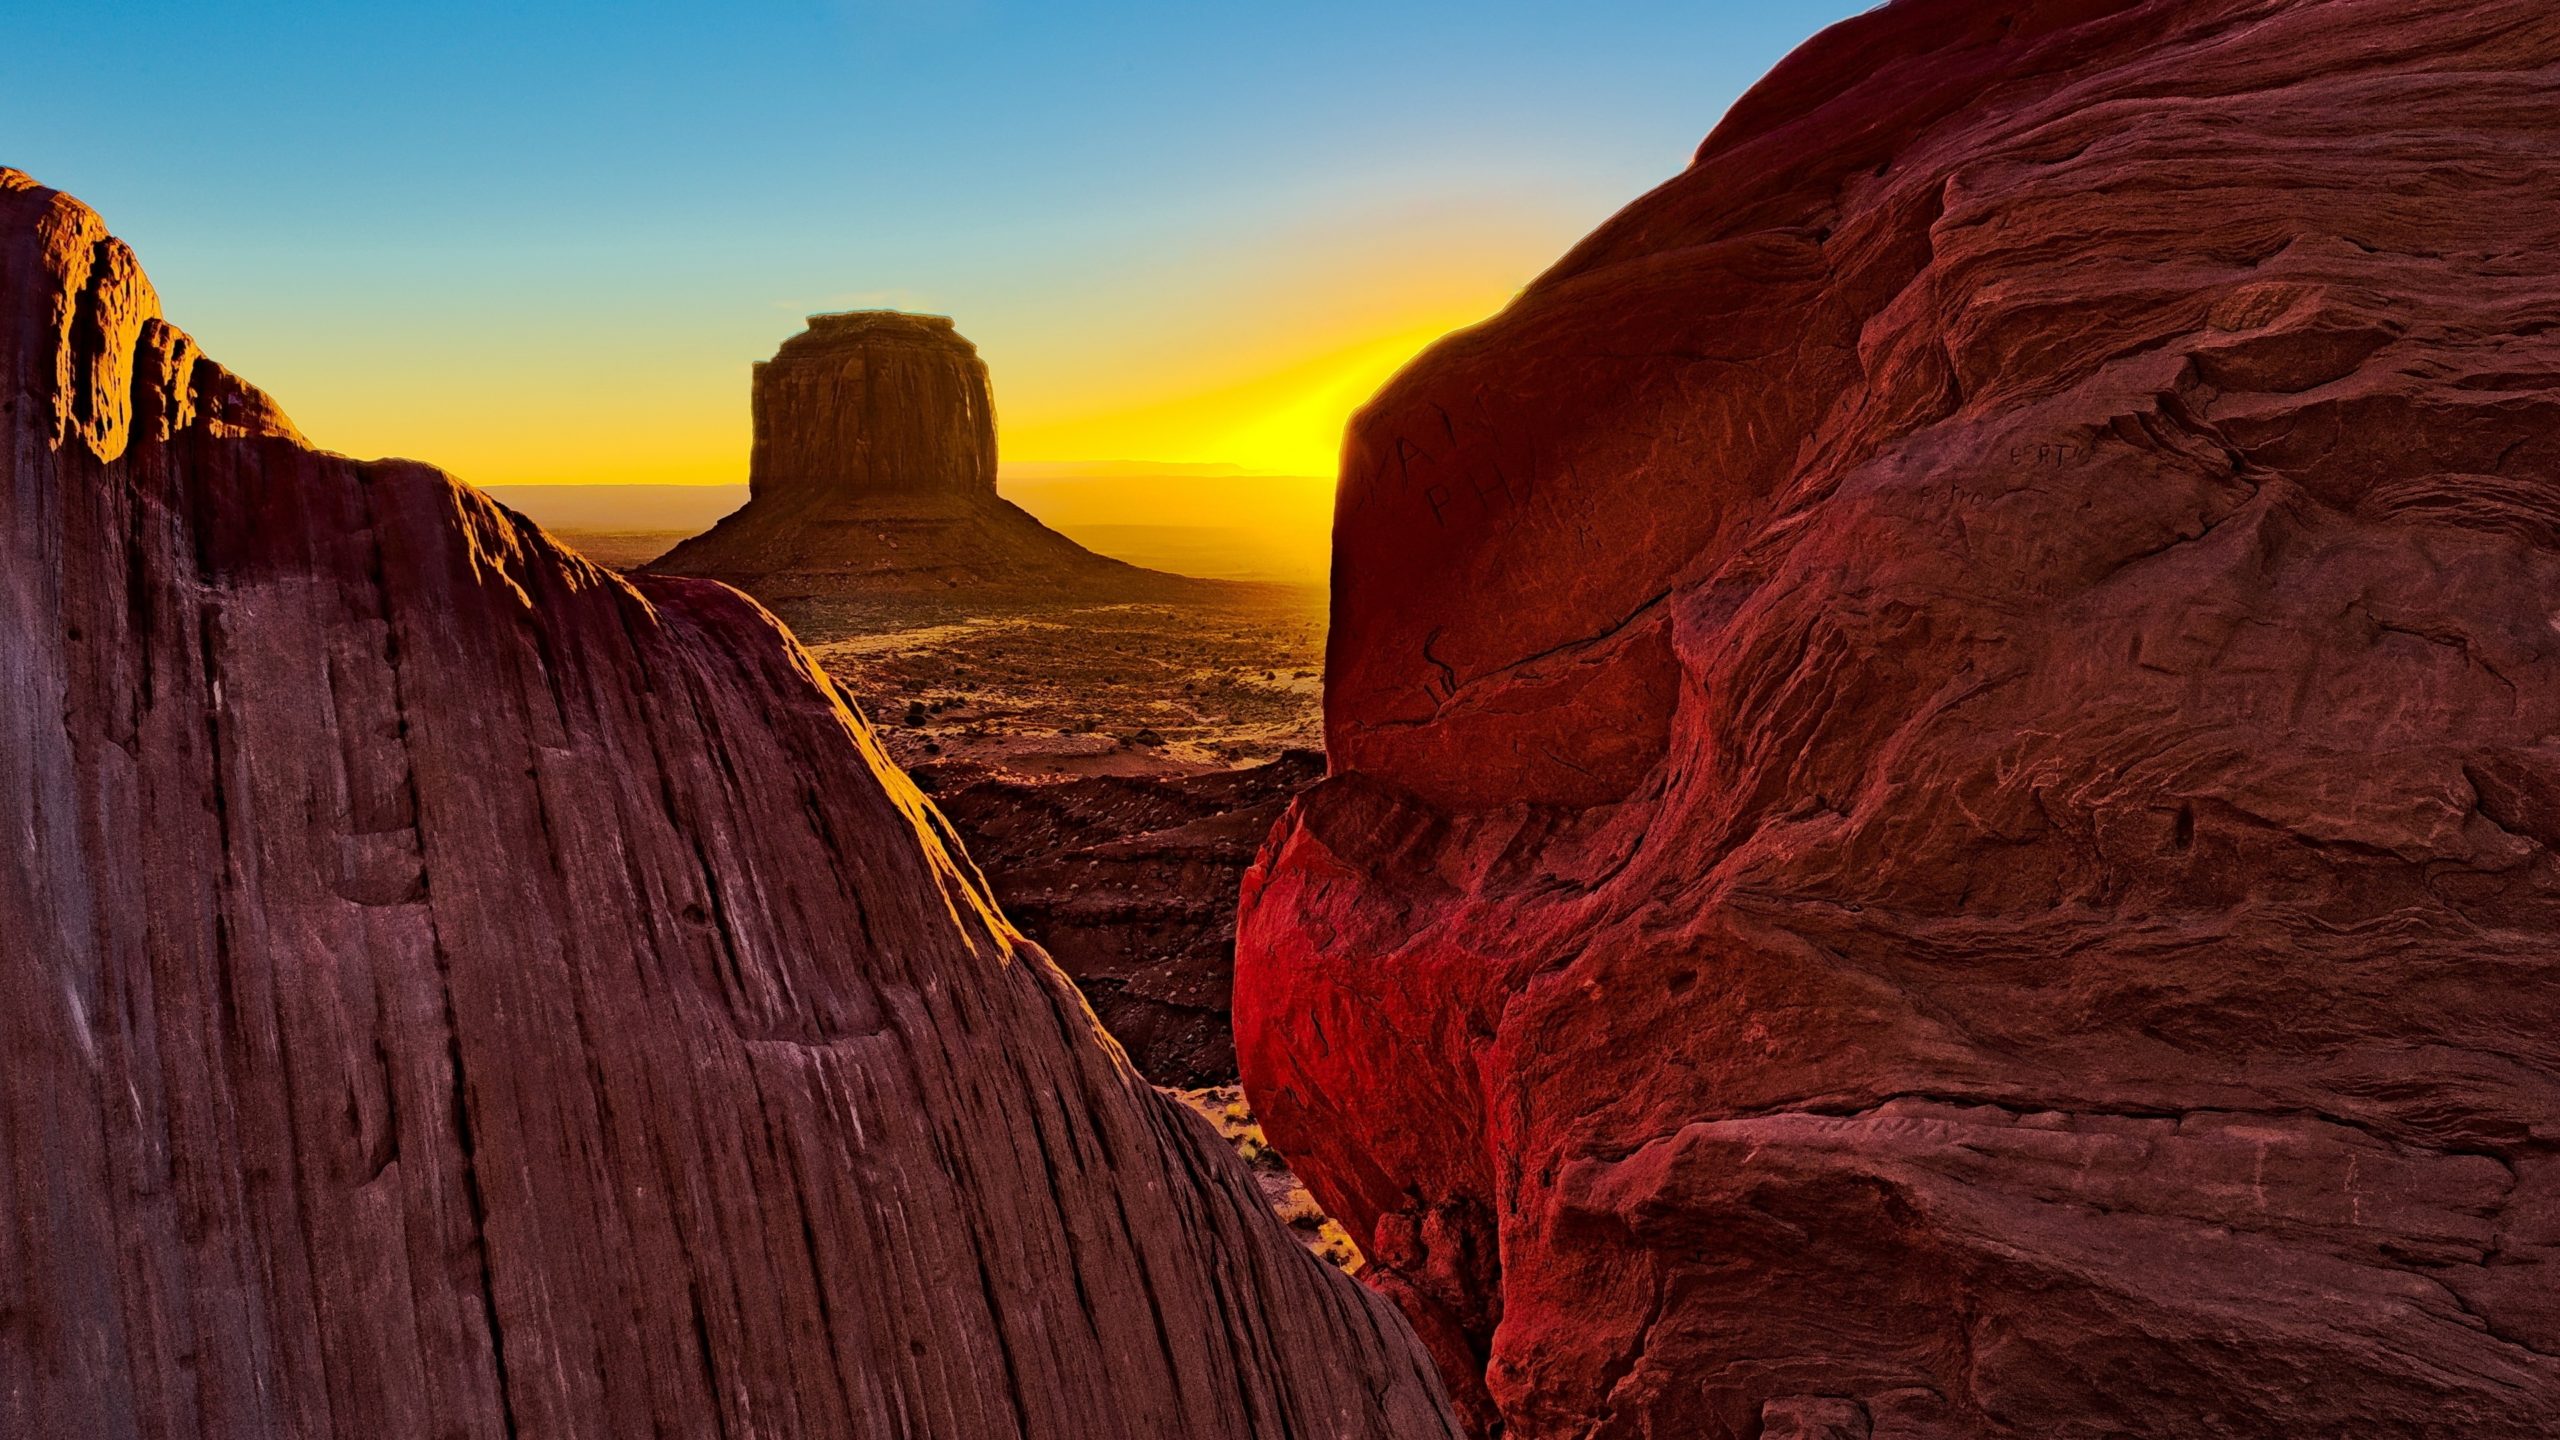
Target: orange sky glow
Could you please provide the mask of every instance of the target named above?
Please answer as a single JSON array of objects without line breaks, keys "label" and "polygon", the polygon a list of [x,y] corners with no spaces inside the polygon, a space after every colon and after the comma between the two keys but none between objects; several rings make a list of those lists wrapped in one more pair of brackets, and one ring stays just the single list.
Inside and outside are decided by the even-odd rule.
[{"label": "orange sky glow", "polygon": [[1433,339],[1498,311],[1586,217],[1527,220],[1479,207],[1456,213],[1399,216],[1379,230],[1313,225],[1245,253],[1222,253],[1157,277],[1135,305],[1122,278],[1108,301],[1082,302],[1070,276],[1054,302],[975,317],[952,297],[892,289],[813,296],[742,316],[671,317],[665,330],[600,337],[572,314],[511,313],[501,344],[479,354],[427,337],[351,359],[323,347],[255,356],[256,371],[314,441],[356,456],[399,454],[429,460],[477,484],[724,484],[743,480],[748,443],[748,366],[797,329],[803,312],[882,305],[952,314],[991,364],[1005,466],[1105,465],[1194,466],[1257,476],[1332,476],[1347,416]]},{"label": "orange sky glow", "polygon": [[[1321,571],[1343,421],[1432,338],[1487,318],[1614,209],[1676,172],[1733,96],[1795,43],[1860,0],[1546,6],[1059,7],[985,1],[757,6],[481,6],[467,24],[442,7],[152,4],[30,7],[0,57],[0,122],[15,164],[101,209],[149,262],[168,314],[225,365],[267,389],[316,443],[355,456],[423,459],[484,488],[639,486],[735,487],[746,478],[750,369],[816,312],[887,307],[950,315],[990,363],[1006,492],[1057,524],[1285,533],[1298,572]],[[226,116],[222,159],[169,114]],[[96,106],[98,94],[151,94],[150,106]]]}]

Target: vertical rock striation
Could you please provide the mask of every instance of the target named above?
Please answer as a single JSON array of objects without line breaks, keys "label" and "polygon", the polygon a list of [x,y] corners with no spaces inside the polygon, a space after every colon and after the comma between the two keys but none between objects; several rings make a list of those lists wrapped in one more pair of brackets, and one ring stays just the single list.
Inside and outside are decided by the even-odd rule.
[{"label": "vertical rock striation", "polygon": [[947,318],[887,310],[816,315],[754,371],[750,499],[746,506],[649,564],[652,571],[721,578],[778,605],[834,596],[955,589],[1080,594],[1177,595],[1204,585],[1092,554],[997,495],[994,410],[986,365]]},{"label": "vertical rock striation", "polygon": [[2530,0],[1898,0],[1812,41],[1733,108],[1684,173],[1610,221],[1490,323],[1442,343],[1356,421],[1339,501],[1327,710],[1330,777],[1297,805],[1248,880],[1238,955],[1237,1042],[1255,1112],[1432,1340],[1477,1427],[1523,1437],[2545,1436],[2560,1416],[2560,202],[2560,9]]},{"label": "vertical rock striation", "polygon": [[1141,1084],[1048,960],[1009,929],[935,815],[775,621],[725,586],[665,577],[624,584],[432,468],[315,453],[269,404],[168,327],[130,254],[76,201],[0,172],[0,821],[0,1435],[160,1436],[1398,1437],[1449,1433],[1435,1378],[1394,1310],[1301,1251],[1212,1133]]},{"label": "vertical rock striation", "polygon": [[896,497],[921,508],[938,501],[959,508],[987,505],[996,497],[996,452],[993,401],[986,365],[948,317],[889,311],[861,311],[810,316],[807,330],[784,341],[773,359],[754,366],[751,499],[822,511],[832,504]]}]

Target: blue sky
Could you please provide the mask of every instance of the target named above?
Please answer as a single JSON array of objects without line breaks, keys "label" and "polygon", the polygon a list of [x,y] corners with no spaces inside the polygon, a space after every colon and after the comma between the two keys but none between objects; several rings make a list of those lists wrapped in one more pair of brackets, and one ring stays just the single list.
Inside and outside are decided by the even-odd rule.
[{"label": "blue sky", "polygon": [[812,310],[888,303],[951,312],[989,354],[1016,453],[1148,442],[1146,426],[1077,423],[1177,402],[1184,388],[1231,387],[1492,305],[1620,204],[1675,172],[1735,95],[1804,36],[1860,7],[1838,3],[1112,5],[848,2],[828,4],[22,4],[0,57],[0,159],[91,202],[140,252],[176,319],[226,362],[271,389],[322,443],[419,454],[480,480],[732,478],[744,444],[744,371]]}]

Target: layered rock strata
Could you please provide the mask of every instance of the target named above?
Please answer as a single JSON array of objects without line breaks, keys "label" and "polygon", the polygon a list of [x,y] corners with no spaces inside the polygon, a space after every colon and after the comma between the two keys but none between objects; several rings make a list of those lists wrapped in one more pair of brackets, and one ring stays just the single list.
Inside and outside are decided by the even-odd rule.
[{"label": "layered rock strata", "polygon": [[1732,109],[1683,174],[1607,223],[1488,324],[1443,342],[1358,418],[1339,499],[1327,713],[1331,776],[1297,805],[1247,884],[1236,1007],[1243,1072],[1257,1115],[1431,1339],[1479,1432],[1528,1437],[2548,1436],[2560,1411],[2560,263],[2560,10],[2532,0],[1898,0],[1810,42]]}]

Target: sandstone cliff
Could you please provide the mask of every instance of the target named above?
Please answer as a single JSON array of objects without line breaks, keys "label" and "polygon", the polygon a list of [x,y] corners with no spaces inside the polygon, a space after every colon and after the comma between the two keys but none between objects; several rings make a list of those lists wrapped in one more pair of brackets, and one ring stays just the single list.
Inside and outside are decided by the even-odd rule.
[{"label": "sandstone cliff", "polygon": [[78,203],[0,170],[0,819],[0,1435],[210,1436],[1398,1437],[1449,1433],[1436,1381],[1393,1309],[1301,1251],[1212,1132],[1141,1084],[1049,961],[1009,929],[939,821],[785,631],[735,591],[699,580],[617,580],[432,468],[314,453],[271,406],[167,325],[131,255]]},{"label": "sandstone cliff", "polygon": [[750,500],[718,525],[649,563],[651,571],[720,578],[777,605],[830,596],[952,590],[1171,596],[1203,585],[1088,552],[997,495],[994,409],[987,366],[948,318],[885,310],[816,315],[754,371]]},{"label": "sandstone cliff", "polygon": [[1446,341],[1383,392],[1356,423],[1339,500],[1325,782],[1298,806],[1249,880],[1239,956],[1238,1043],[1255,1111],[1424,1328],[1480,1426],[1522,1437],[2548,1436],[2560,1411],[2560,178],[2560,8],[2529,0],[1899,0],[1811,42],[1733,109],[1685,173],[1608,223],[1489,324]]}]

